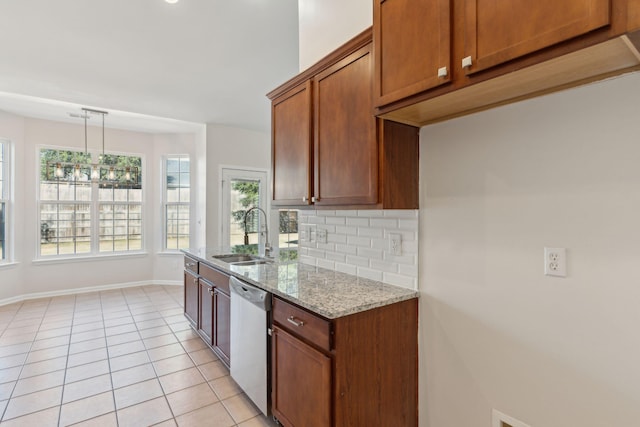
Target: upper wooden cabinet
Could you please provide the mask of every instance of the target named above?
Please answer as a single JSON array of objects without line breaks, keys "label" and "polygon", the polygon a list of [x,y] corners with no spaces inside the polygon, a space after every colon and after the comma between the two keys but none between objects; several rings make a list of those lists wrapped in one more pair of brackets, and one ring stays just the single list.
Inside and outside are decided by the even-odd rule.
[{"label": "upper wooden cabinet", "polygon": [[451,77],[451,31],[450,26],[451,0],[374,0],[375,75],[374,84],[375,91],[374,106],[381,106],[414,94],[433,88],[450,81]]},{"label": "upper wooden cabinet", "polygon": [[362,33],[306,71],[267,95],[272,101],[272,125],[273,199],[274,206],[301,206],[365,208],[418,209],[418,128],[376,119],[373,113],[373,67],[371,33],[370,29]]},{"label": "upper wooden cabinet", "polygon": [[315,125],[314,152],[314,201],[315,205],[374,204],[378,203],[378,159],[376,131],[376,119],[372,112],[371,97],[371,74],[372,60],[369,44],[314,77],[314,121]]},{"label": "upper wooden cabinet", "polygon": [[505,0],[373,0],[374,14],[375,114],[382,118],[417,126],[421,126],[596,80],[640,68],[640,0]]},{"label": "upper wooden cabinet", "polygon": [[306,81],[291,89],[272,100],[272,160],[273,182],[273,200],[275,205],[307,205],[311,203],[312,134],[313,130],[312,124],[311,81]]},{"label": "upper wooden cabinet", "polygon": [[506,1],[484,0],[464,0],[464,55],[460,62],[466,57],[471,65],[464,67],[470,72],[477,72],[581,35],[610,24],[610,0],[512,0]]}]

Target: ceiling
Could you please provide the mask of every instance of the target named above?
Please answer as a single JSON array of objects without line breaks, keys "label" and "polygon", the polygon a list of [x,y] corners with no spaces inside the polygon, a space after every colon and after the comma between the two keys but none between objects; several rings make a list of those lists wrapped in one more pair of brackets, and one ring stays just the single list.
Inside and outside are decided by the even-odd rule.
[{"label": "ceiling", "polygon": [[153,132],[182,132],[209,123],[266,131],[270,125],[270,104],[265,94],[298,72],[298,0],[181,0],[173,5],[161,0],[0,0],[0,110],[27,116],[63,121],[80,122],[68,115],[85,107],[109,111],[106,126]]}]

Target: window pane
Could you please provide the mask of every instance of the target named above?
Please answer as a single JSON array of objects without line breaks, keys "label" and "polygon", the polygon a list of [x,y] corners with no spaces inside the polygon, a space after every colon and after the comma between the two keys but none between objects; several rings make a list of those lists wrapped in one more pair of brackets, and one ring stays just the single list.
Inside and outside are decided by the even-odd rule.
[{"label": "window pane", "polygon": [[[231,180],[230,191],[230,207],[231,211],[230,220],[230,247],[244,246],[245,220],[245,213],[251,208],[255,206],[259,206],[260,180],[235,180]],[[249,241],[250,247],[242,248],[243,252],[252,251],[257,251],[258,234],[263,225],[263,214],[258,210],[253,210],[246,219],[246,231],[249,235]]]},{"label": "window pane", "polygon": [[5,204],[4,202],[0,202],[0,260],[4,260],[5,258]]},{"label": "window pane", "polygon": [[100,204],[100,241],[99,248],[100,252],[113,252],[134,250],[138,250],[142,249],[142,209],[141,205],[115,204]]},{"label": "window pane", "polygon": [[165,167],[166,189],[164,200],[165,206],[165,248],[175,250],[189,248],[189,211],[190,193],[189,189],[190,183],[190,164],[189,157],[181,157],[167,158]]},{"label": "window pane", "polygon": [[40,212],[40,227],[41,255],[88,253],[91,249],[91,213],[90,204],[71,204],[67,205],[55,204],[42,204]]}]

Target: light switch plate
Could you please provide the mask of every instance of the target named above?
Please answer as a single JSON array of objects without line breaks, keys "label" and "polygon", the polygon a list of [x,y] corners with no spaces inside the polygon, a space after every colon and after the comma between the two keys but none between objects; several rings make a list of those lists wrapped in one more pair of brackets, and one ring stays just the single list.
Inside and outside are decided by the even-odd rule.
[{"label": "light switch plate", "polygon": [[318,229],[316,232],[316,239],[317,243],[327,243],[327,230],[323,229]]}]

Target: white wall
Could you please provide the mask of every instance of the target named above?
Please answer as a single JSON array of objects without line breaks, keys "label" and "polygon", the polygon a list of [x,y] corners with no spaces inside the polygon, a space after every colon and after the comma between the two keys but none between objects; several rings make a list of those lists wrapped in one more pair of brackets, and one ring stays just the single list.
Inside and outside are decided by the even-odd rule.
[{"label": "white wall", "polygon": [[301,71],[311,66],[336,48],[367,28],[372,25],[373,13],[371,0],[298,0],[299,24],[299,62]]},{"label": "white wall", "polygon": [[[212,124],[208,124],[206,132],[207,147],[206,151],[207,213],[206,245],[210,247],[216,247],[220,246],[221,224],[219,217],[219,212],[221,192],[220,171],[222,166],[246,167],[267,170],[271,169],[271,135],[267,133]],[[267,199],[270,200],[270,191]]]},{"label": "white wall", "polygon": [[[181,281],[181,256],[177,254],[159,261],[162,225],[161,217],[162,178],[160,174],[162,154],[188,153],[195,157],[197,135],[188,134],[160,135],[111,129],[105,129],[106,152],[139,154],[143,156],[143,177],[145,203],[144,218],[144,240],[146,253],[138,256],[114,257],[63,262],[49,262],[35,261],[39,239],[39,221],[36,200],[38,173],[38,147],[43,145],[84,150],[84,126],[22,117],[0,112],[0,135],[12,140],[16,159],[14,170],[15,198],[14,221],[14,259],[18,264],[0,267],[0,301],[23,295],[64,291],[87,287],[137,283],[164,283]],[[89,149],[99,149],[101,145],[101,127],[88,126]],[[204,216],[204,209],[198,216]]]},{"label": "white wall", "polygon": [[[423,128],[421,132],[421,179],[420,252],[421,270],[421,425],[437,427],[488,426],[492,407],[535,427],[636,425],[640,417],[640,341],[638,335],[640,292],[640,228],[637,224],[640,210],[640,160],[638,101],[640,97],[640,74],[635,74]],[[568,248],[568,278],[552,278],[543,276],[543,250],[545,246]]]}]

